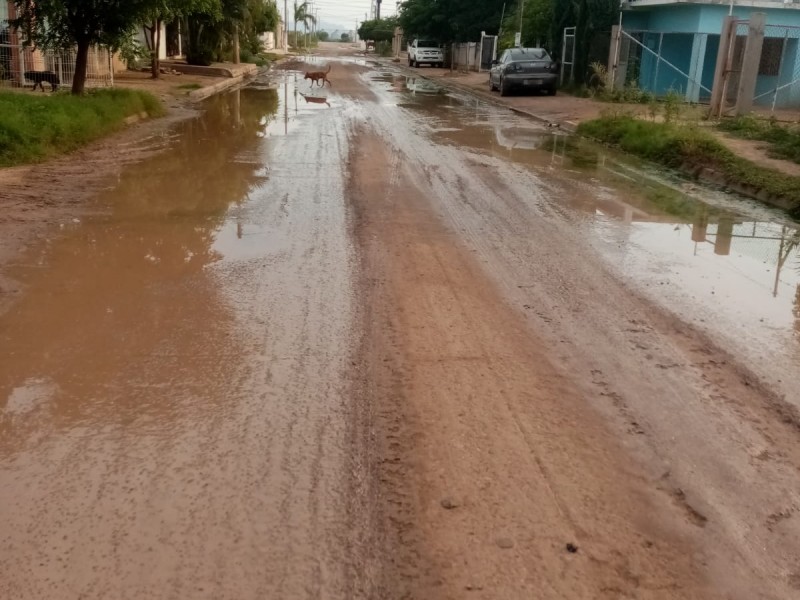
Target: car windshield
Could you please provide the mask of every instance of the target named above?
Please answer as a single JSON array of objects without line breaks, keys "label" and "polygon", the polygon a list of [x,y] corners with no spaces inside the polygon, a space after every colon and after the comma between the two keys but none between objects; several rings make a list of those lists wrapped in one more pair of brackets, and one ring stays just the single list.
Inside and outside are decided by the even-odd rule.
[{"label": "car windshield", "polygon": [[431,48],[437,48],[438,44],[436,42],[427,40],[422,40],[418,42],[418,47]]},{"label": "car windshield", "polygon": [[536,60],[549,60],[550,57],[544,49],[536,48],[528,48],[524,49],[519,49],[511,51],[511,59],[515,61]]}]

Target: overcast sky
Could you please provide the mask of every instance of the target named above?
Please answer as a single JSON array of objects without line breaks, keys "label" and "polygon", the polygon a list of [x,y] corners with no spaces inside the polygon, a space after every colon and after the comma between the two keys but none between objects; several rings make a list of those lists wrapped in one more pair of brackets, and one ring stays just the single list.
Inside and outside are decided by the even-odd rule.
[{"label": "overcast sky", "polygon": [[[308,0],[312,10],[318,10],[319,20],[319,28],[329,30],[345,28],[354,29],[356,20],[361,21],[365,20],[365,14],[369,15],[372,0]],[[384,0],[381,5],[381,16],[388,16],[396,13],[396,0]],[[294,0],[288,0],[288,7],[290,14],[293,10]],[[277,0],[280,9],[283,13],[284,0]]]}]

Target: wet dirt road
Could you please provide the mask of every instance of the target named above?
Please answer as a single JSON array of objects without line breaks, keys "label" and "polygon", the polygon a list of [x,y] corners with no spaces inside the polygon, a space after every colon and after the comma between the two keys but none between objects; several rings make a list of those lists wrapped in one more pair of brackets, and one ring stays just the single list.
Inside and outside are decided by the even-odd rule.
[{"label": "wet dirt road", "polygon": [[84,222],[65,222],[59,232],[6,269],[23,291],[0,321],[0,598],[793,598],[800,594],[800,422],[797,409],[797,229],[756,206],[733,209],[726,197],[653,181],[586,146],[472,99],[445,93],[421,80],[345,58],[333,63],[333,88],[324,94],[296,81],[292,64],[275,76],[276,90],[257,85],[213,100],[204,116],[181,126],[166,152],[125,170]]}]

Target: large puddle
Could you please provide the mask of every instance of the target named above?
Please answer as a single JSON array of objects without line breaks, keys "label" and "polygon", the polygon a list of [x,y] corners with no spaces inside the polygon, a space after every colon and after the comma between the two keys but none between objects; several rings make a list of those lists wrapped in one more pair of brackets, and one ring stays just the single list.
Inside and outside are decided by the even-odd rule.
[{"label": "large puddle", "polygon": [[62,224],[62,235],[26,256],[9,274],[24,286],[25,297],[0,319],[4,354],[0,369],[0,405],[0,449],[11,449],[17,436],[42,435],[49,429],[93,422],[169,426],[169,415],[178,416],[192,400],[192,411],[211,410],[226,394],[224,387],[235,369],[243,348],[229,334],[236,315],[212,267],[223,259],[233,260],[268,254],[278,238],[265,238],[242,216],[251,195],[267,186],[278,161],[264,160],[270,153],[270,139],[290,134],[308,113],[331,106],[299,95],[290,76],[275,89],[244,89],[211,99],[200,118],[181,123],[166,139],[166,148],[160,154],[126,169],[109,190],[95,199],[101,216]]},{"label": "large puddle", "polygon": [[641,293],[710,334],[747,361],[795,402],[800,402],[792,384],[800,359],[800,227],[782,212],[732,194],[702,188],[565,134],[556,129],[493,107],[470,96],[450,92],[423,78],[402,75],[389,69],[369,76],[386,95],[397,98],[396,106],[421,113],[431,140],[523,166],[550,180],[563,181],[573,192],[552,194],[550,207],[583,234],[588,249],[604,256],[609,266]]}]

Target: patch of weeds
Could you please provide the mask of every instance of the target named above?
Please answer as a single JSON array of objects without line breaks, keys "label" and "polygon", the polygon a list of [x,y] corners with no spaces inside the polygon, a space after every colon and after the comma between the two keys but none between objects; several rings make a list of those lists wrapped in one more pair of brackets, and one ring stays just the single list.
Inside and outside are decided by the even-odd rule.
[{"label": "patch of weeds", "polygon": [[663,103],[664,119],[665,123],[671,123],[677,120],[682,110],[684,102],[684,98],[677,92],[671,89],[664,98]]},{"label": "patch of weeds", "polygon": [[57,154],[71,151],[91,141],[122,128],[127,117],[144,113],[152,117],[164,115],[164,108],[153,95],[139,90],[117,89],[102,89],[91,91],[82,96],[74,96],[66,92],[49,95],[25,94],[13,92],[0,92],[0,167],[41,161]]},{"label": "patch of weeds", "polygon": [[740,138],[753,140],[764,141],[768,143],[768,153],[771,157],[787,159],[800,164],[800,130],[779,124],[773,119],[761,119],[751,116],[743,116],[738,118],[722,120],[718,125],[720,129]]},{"label": "patch of weeds", "polygon": [[765,192],[771,196],[785,199],[800,207],[800,179],[761,167],[737,156],[709,133],[698,127],[665,122],[654,122],[637,119],[627,115],[607,115],[598,119],[581,123],[578,128],[578,133],[616,147],[647,160],[697,175],[707,168],[719,173],[731,185],[737,185]]}]

